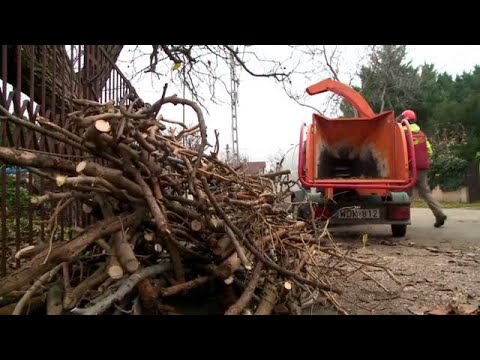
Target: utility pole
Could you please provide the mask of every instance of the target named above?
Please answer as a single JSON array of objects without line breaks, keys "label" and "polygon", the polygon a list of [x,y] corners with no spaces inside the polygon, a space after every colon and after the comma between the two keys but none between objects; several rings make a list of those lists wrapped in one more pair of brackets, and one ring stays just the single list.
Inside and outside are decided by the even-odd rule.
[{"label": "utility pole", "polygon": [[[239,161],[238,133],[237,120],[238,92],[239,81],[236,75],[236,68],[235,57],[231,52],[230,57],[230,67],[231,89],[231,107],[232,121],[231,125],[232,137],[232,163],[236,165]],[[228,148],[227,153],[228,155]]]}]

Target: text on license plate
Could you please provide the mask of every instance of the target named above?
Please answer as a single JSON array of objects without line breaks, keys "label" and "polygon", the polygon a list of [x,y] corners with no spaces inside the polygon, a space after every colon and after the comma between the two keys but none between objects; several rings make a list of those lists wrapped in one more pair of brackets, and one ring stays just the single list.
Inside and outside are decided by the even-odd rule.
[{"label": "text on license plate", "polygon": [[379,219],[380,217],[380,210],[378,209],[343,209],[339,211],[338,216],[339,219]]}]

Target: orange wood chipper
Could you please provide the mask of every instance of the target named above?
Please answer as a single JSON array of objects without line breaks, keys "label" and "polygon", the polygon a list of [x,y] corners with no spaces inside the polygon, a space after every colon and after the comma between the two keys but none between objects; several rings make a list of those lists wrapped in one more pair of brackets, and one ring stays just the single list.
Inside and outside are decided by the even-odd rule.
[{"label": "orange wood chipper", "polygon": [[416,168],[412,135],[408,122],[398,122],[392,110],[376,115],[365,99],[350,87],[329,78],[307,88],[307,94],[313,95],[329,91],[341,96],[356,109],[359,117],[349,118],[328,118],[314,112],[311,125],[302,124],[299,142],[284,159],[283,167],[289,168],[298,185],[292,194],[292,201],[298,203],[304,201],[296,210],[298,216],[302,218],[311,218],[311,211],[313,207],[315,218],[328,219],[333,224],[389,224],[395,237],[405,236],[410,220],[410,197],[407,191],[412,188],[416,180]]}]

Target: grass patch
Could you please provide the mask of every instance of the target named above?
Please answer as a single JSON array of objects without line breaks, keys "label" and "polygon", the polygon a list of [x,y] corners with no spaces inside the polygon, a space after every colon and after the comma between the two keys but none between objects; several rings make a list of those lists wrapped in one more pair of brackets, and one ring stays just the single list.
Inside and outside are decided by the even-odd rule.
[{"label": "grass patch", "polygon": [[[472,209],[476,209],[480,210],[480,202],[472,203],[467,203],[447,202],[443,202],[439,204],[441,204],[442,208],[457,208]],[[422,200],[413,200],[411,204],[412,209],[413,208],[428,208],[427,203]]]}]

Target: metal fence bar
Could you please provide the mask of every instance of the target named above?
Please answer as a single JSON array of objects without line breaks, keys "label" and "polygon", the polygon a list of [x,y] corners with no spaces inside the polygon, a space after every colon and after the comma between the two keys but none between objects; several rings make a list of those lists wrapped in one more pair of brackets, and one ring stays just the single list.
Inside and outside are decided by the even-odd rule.
[{"label": "metal fence bar", "polygon": [[7,211],[6,207],[7,205],[6,201],[7,189],[7,179],[5,166],[1,166],[0,174],[1,182],[1,207],[0,211],[1,215],[1,232],[2,240],[1,238],[2,251],[0,273],[1,276],[5,276],[7,269],[7,245],[8,241],[7,234],[7,216],[6,211]]},{"label": "metal fence bar", "polygon": [[[0,211],[1,251],[2,255],[0,258],[0,276],[5,276],[7,269],[7,246],[8,238],[7,240],[6,221],[7,217],[6,210],[6,203],[7,191],[6,180],[7,182],[6,173],[6,165],[2,163],[0,166]],[[0,71],[0,77],[2,81],[2,87],[0,101],[2,106],[6,107],[7,97],[7,45],[2,45],[0,56],[2,60]],[[6,134],[5,130],[7,125],[2,123],[0,126],[1,146],[8,146],[5,142]]]},{"label": "metal fence bar", "polygon": [[[70,100],[76,97],[105,102],[111,100],[118,105],[126,92],[137,96],[136,91],[111,58],[108,51],[115,52],[117,57],[121,48],[117,46],[86,45],[0,45],[0,79],[2,83],[0,90],[0,104],[11,111],[12,104],[14,114],[35,123],[38,114],[63,127],[68,128],[76,126],[67,122],[67,114],[79,108]],[[14,260],[15,251],[29,244],[46,241],[52,235],[46,230],[45,221],[51,216],[54,206],[46,203],[36,207],[29,201],[30,197],[57,190],[54,183],[21,168],[10,167],[0,163],[0,278],[12,270],[11,265],[21,266],[20,261]],[[0,124],[0,146],[20,147],[45,152],[57,152],[74,157],[83,155],[78,149],[74,149],[68,145],[54,141],[46,136],[3,121]],[[72,238],[72,228],[76,226],[86,227],[93,218],[82,211],[81,203],[73,202],[58,219],[57,239]],[[128,98],[126,106],[131,102]]]}]

